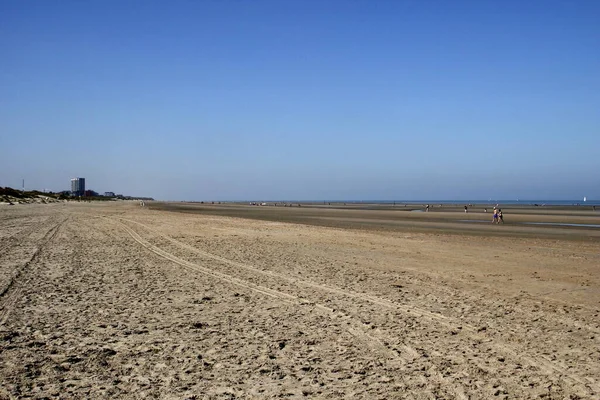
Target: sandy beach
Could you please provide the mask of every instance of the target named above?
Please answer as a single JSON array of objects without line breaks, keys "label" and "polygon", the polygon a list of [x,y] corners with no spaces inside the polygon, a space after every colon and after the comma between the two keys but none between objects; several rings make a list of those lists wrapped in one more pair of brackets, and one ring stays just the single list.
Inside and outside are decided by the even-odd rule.
[{"label": "sandy beach", "polygon": [[267,207],[173,203],[153,203],[145,208],[134,202],[104,203],[32,204],[0,207],[0,398],[243,399],[307,398],[406,399],[591,399],[600,397],[600,233],[600,213],[582,208],[506,209],[504,225],[491,225],[491,213],[475,207],[466,214],[455,206],[428,212],[362,207]]}]

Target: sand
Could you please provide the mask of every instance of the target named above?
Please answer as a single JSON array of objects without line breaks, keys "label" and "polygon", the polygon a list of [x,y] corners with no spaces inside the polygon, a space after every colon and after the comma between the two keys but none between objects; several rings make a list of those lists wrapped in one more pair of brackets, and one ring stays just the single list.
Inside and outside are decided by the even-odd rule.
[{"label": "sand", "polygon": [[166,399],[347,398],[369,399],[600,398],[600,242],[597,229],[518,225],[515,218],[591,222],[599,218],[587,211],[506,213],[512,223],[501,226],[459,222],[465,216],[455,211],[401,214],[392,210],[362,210],[188,205],[174,213],[175,205],[155,205],[143,208],[132,202],[104,204],[61,204],[8,206],[0,208],[0,398],[157,398]]}]

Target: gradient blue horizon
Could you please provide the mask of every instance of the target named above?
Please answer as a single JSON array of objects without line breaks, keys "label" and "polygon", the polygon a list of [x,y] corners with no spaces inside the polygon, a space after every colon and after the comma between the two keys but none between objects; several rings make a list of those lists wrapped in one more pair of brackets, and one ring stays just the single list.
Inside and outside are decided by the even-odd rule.
[{"label": "gradient blue horizon", "polygon": [[527,198],[538,199],[600,199],[600,50],[600,3],[595,1],[454,1],[191,1],[157,2],[153,1],[27,2],[0,0],[0,186],[20,187],[23,178],[28,189],[67,190],[72,177],[86,177],[87,188],[171,200],[302,199],[448,199]]}]

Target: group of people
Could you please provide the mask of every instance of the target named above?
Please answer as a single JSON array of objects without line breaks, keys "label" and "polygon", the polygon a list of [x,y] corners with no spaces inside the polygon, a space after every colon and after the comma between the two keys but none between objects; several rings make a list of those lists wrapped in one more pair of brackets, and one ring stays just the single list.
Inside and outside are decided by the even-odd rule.
[{"label": "group of people", "polygon": [[[500,209],[498,203],[493,209],[493,216],[492,223],[496,224],[500,224],[500,223],[504,224],[503,214],[501,209]],[[468,208],[473,204],[469,204],[464,206],[464,212],[468,214]],[[427,213],[430,209],[430,206],[431,205],[427,204],[425,210]],[[484,207],[484,212],[487,213],[489,209],[485,208]]]},{"label": "group of people", "polygon": [[492,223],[495,224],[493,223],[497,224],[504,223],[502,212],[502,211],[500,208],[494,207],[493,212],[493,218]]}]

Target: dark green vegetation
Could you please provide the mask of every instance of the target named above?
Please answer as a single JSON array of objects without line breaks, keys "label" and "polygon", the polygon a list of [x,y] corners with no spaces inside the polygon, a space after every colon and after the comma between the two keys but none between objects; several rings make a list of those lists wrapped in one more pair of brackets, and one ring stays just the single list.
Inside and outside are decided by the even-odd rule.
[{"label": "dark green vegetation", "polygon": [[49,197],[58,198],[60,194],[58,193],[45,193],[34,190],[35,191],[21,191],[8,187],[0,187],[0,196],[9,196],[21,199],[27,198],[31,198],[39,196],[45,196]]},{"label": "dark green vegetation", "polygon": [[93,201],[109,201],[117,199],[122,200],[154,200],[149,197],[117,196],[113,197],[102,196],[97,194],[84,196],[74,196],[69,191],[55,192],[41,192],[36,190],[28,191],[22,191],[7,187],[0,187],[0,197],[4,201],[11,203],[15,200],[22,200],[35,199],[41,197],[57,200],[70,200]]}]

